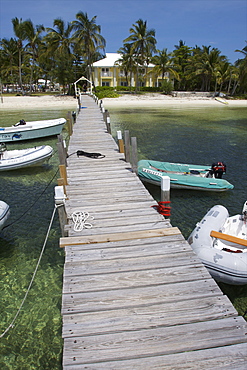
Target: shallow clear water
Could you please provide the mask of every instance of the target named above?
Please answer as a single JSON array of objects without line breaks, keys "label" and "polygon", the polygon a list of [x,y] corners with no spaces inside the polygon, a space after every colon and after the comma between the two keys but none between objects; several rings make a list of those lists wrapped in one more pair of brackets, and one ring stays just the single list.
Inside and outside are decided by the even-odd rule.
[{"label": "shallow clear water", "polygon": [[[7,328],[13,319],[24,297],[37,263],[45,238],[54,207],[54,188],[57,184],[58,173],[57,138],[53,137],[17,143],[7,143],[8,149],[19,149],[44,144],[53,146],[54,154],[48,163],[32,168],[0,173],[0,186],[1,192],[0,199],[9,204],[11,211],[11,216],[7,223],[14,223],[2,231],[0,235],[0,335]],[[41,262],[32,287],[14,326],[0,341],[0,369],[60,369],[63,343],[61,335],[61,314],[60,316],[64,252],[59,247],[60,232],[58,218],[56,214]],[[68,110],[40,109],[23,111],[2,112],[0,119],[0,126],[8,126],[17,122],[24,117],[25,121],[66,117]],[[66,129],[63,129],[63,136],[67,137]]]},{"label": "shallow clear water", "polygon": [[[246,184],[246,175],[247,109],[234,109],[221,105],[212,109],[195,108],[181,109],[177,108],[109,109],[114,136],[119,129],[130,131],[130,135],[137,137],[139,157],[164,161],[209,164],[216,160],[224,160],[227,165],[226,178],[235,185],[234,190],[223,193],[209,193],[182,191],[171,191],[172,209],[171,224],[179,227],[185,237],[187,237],[197,221],[202,218],[208,208],[218,203],[225,205],[234,214],[241,211],[243,203],[247,199]],[[58,158],[55,152],[48,164],[36,168],[10,172],[0,173],[1,198],[11,206],[11,217],[8,222],[15,222],[0,234],[0,334],[7,328],[19,308],[35,268],[44,240],[54,206],[54,188],[57,178]],[[64,253],[59,247],[60,230],[57,215],[56,215],[42,260],[33,285],[14,327],[0,341],[0,369],[16,369],[20,370],[33,369],[61,369],[62,346],[60,310],[61,306]],[[16,123],[21,119],[30,120],[66,117],[68,109],[60,110],[44,109],[6,112],[0,116],[0,127]],[[221,284],[221,288],[232,300],[239,312],[243,315],[247,307],[247,287],[233,287]],[[52,146],[56,152],[56,138],[49,138],[36,141],[8,144],[9,149],[28,147],[44,143]],[[148,186],[155,199],[159,200],[160,193],[158,187]],[[67,136],[66,129],[62,135]]]},{"label": "shallow clear water", "polygon": [[[180,229],[186,239],[197,223],[204,216],[208,209],[217,204],[221,204],[228,208],[230,215],[241,213],[243,205],[247,198],[247,178],[246,173],[247,153],[246,149],[247,139],[247,107],[241,108],[220,105],[213,107],[164,107],[150,108],[147,103],[144,108],[108,108],[113,126],[113,134],[116,138],[116,130],[129,130],[131,136],[137,138],[138,152],[138,159],[148,159],[162,161],[209,165],[216,161],[224,161],[227,166],[227,172],[223,177],[234,185],[234,189],[226,192],[219,193],[196,191],[176,190],[172,189],[170,194],[171,202],[171,223]],[[226,284],[218,284],[223,292],[229,296],[239,313],[243,316],[247,311],[247,285],[234,287]],[[160,187],[146,184],[147,188],[156,200],[160,201]]]}]

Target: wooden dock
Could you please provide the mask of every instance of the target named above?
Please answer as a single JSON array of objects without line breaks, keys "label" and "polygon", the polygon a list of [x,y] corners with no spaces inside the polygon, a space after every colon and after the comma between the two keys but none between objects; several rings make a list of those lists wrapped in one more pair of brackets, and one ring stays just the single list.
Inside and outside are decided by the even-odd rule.
[{"label": "wooden dock", "polygon": [[[84,96],[82,109],[74,126],[68,150],[69,154],[67,172],[68,177],[66,211],[69,217],[75,212],[88,212],[90,217],[85,221],[93,227],[74,231],[75,223],[70,219],[66,228],[69,236],[61,238],[60,245],[65,248],[65,257],[62,308],[64,348],[63,355],[63,368],[68,370],[85,369],[125,370],[182,369],[246,369],[247,359],[247,323],[236,311],[229,300],[222,292],[187,243],[178,228],[174,227],[152,207],[156,203],[131,168],[130,164],[125,162],[123,154],[119,153],[118,146],[106,129],[102,114],[97,104],[92,97]],[[89,152],[99,152],[106,156],[102,159],[95,159],[73,154],[78,150]]]}]

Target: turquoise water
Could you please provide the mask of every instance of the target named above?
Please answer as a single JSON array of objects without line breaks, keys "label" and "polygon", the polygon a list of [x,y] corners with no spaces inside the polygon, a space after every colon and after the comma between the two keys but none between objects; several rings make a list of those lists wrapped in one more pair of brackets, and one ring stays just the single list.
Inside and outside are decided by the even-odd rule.
[{"label": "turquoise water", "polygon": [[[57,184],[57,178],[60,177],[57,173],[59,163],[57,153],[56,137],[23,142],[6,144],[9,150],[16,148],[24,148],[42,144],[51,145],[54,150],[54,155],[48,162],[41,166],[25,169],[0,173],[1,199],[10,205],[11,216],[7,223],[14,223],[0,233],[0,275],[1,279],[0,292],[0,335],[7,328],[13,319],[24,297],[37,263],[45,238],[54,207],[54,188]],[[64,252],[59,247],[60,232],[58,218],[56,214],[41,262],[32,287],[14,326],[0,341],[0,369],[60,369],[62,352],[61,319],[60,311],[61,306],[62,279],[64,259]],[[2,112],[0,120],[0,126],[8,126],[17,122],[24,117],[25,121],[66,117],[68,110],[40,109],[14,112]],[[63,136],[68,137],[67,132],[63,129]]]},{"label": "turquoise water", "polygon": [[[226,178],[235,185],[234,190],[224,193],[211,193],[171,191],[172,209],[171,221],[173,226],[178,226],[186,238],[197,222],[205,214],[207,209],[217,203],[226,205],[232,214],[241,211],[243,203],[247,199],[246,184],[246,175],[247,109],[240,108],[234,109],[219,104],[218,108],[210,109],[197,108],[193,109],[164,108],[126,109],[109,108],[114,137],[119,129],[129,129],[131,136],[137,137],[139,159],[146,158],[164,161],[185,162],[207,164],[219,159],[224,160],[227,165]],[[14,317],[23,299],[35,268],[43,244],[54,206],[54,188],[57,178],[58,158],[56,152],[47,164],[40,167],[13,172],[0,173],[1,198],[11,206],[11,217],[9,222],[13,223],[0,234],[0,334],[6,329]],[[60,314],[61,304],[64,252],[59,247],[60,230],[57,215],[56,215],[42,260],[32,287],[15,325],[0,341],[0,369],[26,370],[31,369],[61,369],[62,348],[63,342],[61,335],[61,318]],[[0,127],[15,123],[21,119],[30,120],[66,117],[68,109],[61,110],[46,109],[9,112],[4,112],[0,118]],[[231,299],[242,316],[247,308],[247,287],[234,287],[221,285],[222,289]],[[7,145],[9,149],[27,147],[42,144],[49,144],[56,150],[56,138]],[[155,199],[159,200],[159,188],[150,185],[149,190]],[[67,136],[66,129],[62,135]]]},{"label": "turquoise water", "polygon": [[[113,135],[116,136],[116,130],[129,130],[131,136],[137,138],[138,152],[138,159],[146,159],[162,161],[209,165],[216,161],[224,161],[227,166],[227,173],[223,177],[234,185],[234,189],[221,193],[178,190],[171,189],[171,223],[180,229],[186,239],[197,223],[204,216],[208,209],[217,204],[221,204],[228,208],[231,215],[241,213],[243,204],[247,199],[247,174],[246,170],[247,156],[246,146],[247,142],[247,105],[243,108],[220,105],[213,107],[165,107],[150,108],[147,102],[145,107],[139,108],[108,108],[113,126]],[[229,297],[240,314],[244,315],[247,310],[247,285],[234,287],[226,284],[219,284],[220,288]],[[145,185],[156,201],[160,200],[160,188],[153,185]]]}]

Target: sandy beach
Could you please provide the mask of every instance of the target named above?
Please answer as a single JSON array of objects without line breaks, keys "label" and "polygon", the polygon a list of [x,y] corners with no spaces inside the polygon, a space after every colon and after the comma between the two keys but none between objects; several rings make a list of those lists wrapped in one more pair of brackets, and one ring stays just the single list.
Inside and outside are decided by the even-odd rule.
[{"label": "sandy beach", "polygon": [[[175,97],[152,93],[148,93],[143,95],[128,94],[122,95],[117,98],[103,98],[103,104],[106,109],[113,107],[138,107],[147,106],[152,107],[175,106],[179,107],[194,106],[211,106],[234,107],[247,107],[247,100],[227,100],[227,105],[224,104],[217,101],[213,98],[201,97]],[[11,109],[15,109],[17,110],[31,108],[39,109],[46,108],[62,108],[75,110],[77,107],[77,99],[71,96],[59,96],[48,95],[44,96],[3,96],[0,102],[0,110]]]},{"label": "sandy beach", "polygon": [[196,97],[192,96],[184,97],[174,97],[165,95],[157,94],[153,94],[151,94],[139,95],[130,94],[122,95],[117,98],[104,98],[103,103],[105,108],[118,107],[135,107],[148,106],[152,107],[173,106],[191,106],[220,106],[243,107],[247,107],[247,100],[227,100],[227,104],[224,104],[210,97]]},{"label": "sandy beach", "polygon": [[33,108],[37,109],[48,108],[60,108],[71,109],[75,110],[77,107],[77,99],[71,96],[62,96],[46,95],[44,96],[3,96],[2,101],[0,98],[0,110],[11,109],[16,110]]}]

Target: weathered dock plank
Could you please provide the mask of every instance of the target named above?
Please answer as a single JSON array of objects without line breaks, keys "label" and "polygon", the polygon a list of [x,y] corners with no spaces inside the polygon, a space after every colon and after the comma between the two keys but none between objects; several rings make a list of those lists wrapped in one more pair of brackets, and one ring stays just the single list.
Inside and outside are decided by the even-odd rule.
[{"label": "weathered dock plank", "polygon": [[145,357],[135,357],[131,359],[114,361],[96,362],[96,358],[90,363],[75,365],[76,359],[72,361],[70,365],[66,365],[63,367],[67,370],[76,370],[80,369],[83,370],[87,369],[94,370],[151,370],[165,369],[168,370],[188,370],[186,369],[197,370],[221,369],[228,370],[245,370],[246,366],[246,344],[239,344],[231,346],[225,346],[214,348],[192,351],[187,351],[175,354],[151,356]]},{"label": "weathered dock plank", "polygon": [[[155,356],[188,351],[193,351],[215,347],[232,345],[241,343],[240,335],[245,335],[245,328],[241,319],[236,317],[233,321],[231,317],[226,319],[210,320],[206,322],[199,322],[181,325],[174,327],[163,327],[150,329],[131,331],[124,331],[116,333],[67,338],[64,339],[64,347],[68,354],[64,364],[79,363],[85,364],[92,362],[97,358],[97,362],[109,361],[114,359],[117,360],[124,360],[142,357],[145,363],[145,356]],[[74,348],[70,353],[71,343]]]},{"label": "weathered dock plank", "polygon": [[[247,360],[246,347],[246,338],[247,326],[245,320],[239,316],[229,300],[222,292],[201,263],[179,230],[153,208],[157,204],[133,171],[130,164],[124,161],[124,155],[118,151],[118,146],[106,129],[102,114],[92,97],[85,96],[82,109],[73,130],[68,150],[69,155],[67,171],[68,185],[66,186],[67,198],[65,205],[69,218],[67,227],[68,237],[60,238],[60,246],[65,248],[65,257],[62,306],[64,347],[63,358],[63,368],[68,370],[85,369],[96,370],[205,369],[245,369]],[[71,216],[75,212],[88,212],[92,228],[75,231]],[[77,150],[100,153],[106,156],[102,160],[76,156]]]},{"label": "weathered dock plank", "polygon": [[86,336],[92,333],[99,334],[122,332],[128,327],[129,332],[142,329],[173,326],[217,319],[226,316],[238,316],[236,311],[232,306],[229,310],[229,302],[226,296],[220,296],[216,301],[214,297],[209,297],[197,299],[192,299],[189,301],[169,302],[164,302],[131,308],[120,308],[114,311],[108,310],[97,312],[80,313],[67,315],[64,316],[63,337],[71,337]]}]

